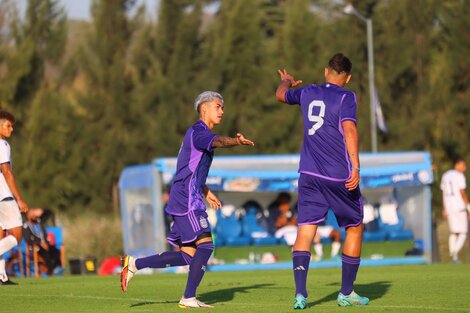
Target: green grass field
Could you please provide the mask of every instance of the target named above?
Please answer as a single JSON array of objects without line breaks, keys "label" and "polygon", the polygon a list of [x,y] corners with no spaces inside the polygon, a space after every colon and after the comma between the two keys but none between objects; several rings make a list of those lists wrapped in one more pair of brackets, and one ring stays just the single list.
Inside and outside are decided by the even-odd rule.
[{"label": "green grass field", "polygon": [[[371,298],[371,303],[365,308],[338,308],[335,301],[340,285],[340,269],[314,269],[309,273],[308,287],[310,294],[308,311],[317,312],[470,312],[470,297],[468,297],[468,285],[470,281],[470,264],[460,265],[439,264],[433,265],[378,267],[361,267],[356,284],[356,291]],[[108,312],[112,313],[129,312],[173,312],[182,311],[176,305],[184,289],[187,274],[157,274],[155,275],[139,275],[133,280],[127,293],[123,294],[120,289],[118,277],[79,276],[33,279],[16,279],[20,286],[0,286],[0,312],[44,313],[63,312]],[[205,312],[290,312],[294,293],[292,272],[285,271],[228,272],[208,272],[198,290],[198,296],[201,300],[214,305],[215,309],[199,310]]]},{"label": "green grass field", "polygon": [[[219,259],[223,260],[227,263],[232,263],[238,259],[247,259],[249,252],[259,253],[267,252],[271,252],[278,256],[279,261],[291,261],[291,251],[286,245],[278,245],[276,246],[260,246],[226,247],[225,246],[216,248],[215,252],[215,256]],[[368,242],[363,244],[361,254],[362,258],[369,258],[373,255],[381,255],[385,257],[403,257],[406,251],[411,249],[413,246],[413,241],[407,241],[391,242],[388,241],[384,242]],[[324,253],[325,259],[329,259],[331,248],[331,244],[324,244]]]}]

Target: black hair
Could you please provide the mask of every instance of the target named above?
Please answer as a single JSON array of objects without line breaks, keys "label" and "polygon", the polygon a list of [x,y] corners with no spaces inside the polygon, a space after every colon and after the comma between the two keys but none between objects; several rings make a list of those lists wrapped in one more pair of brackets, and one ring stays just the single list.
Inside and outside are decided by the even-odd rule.
[{"label": "black hair", "polygon": [[336,54],[332,56],[328,63],[328,68],[335,70],[339,75],[343,72],[347,73],[345,74],[350,74],[352,70],[352,64],[350,60],[346,56],[341,53],[336,53]]},{"label": "black hair", "polygon": [[278,202],[283,201],[290,202],[292,198],[290,194],[286,192],[282,192],[278,194],[277,200]]},{"label": "black hair", "polygon": [[465,159],[461,157],[455,157],[453,160],[453,166],[455,167],[458,163],[463,162],[465,162]]},{"label": "black hair", "polygon": [[13,124],[14,124],[16,120],[15,119],[14,115],[6,111],[2,110],[0,110],[0,120],[4,119],[9,121]]}]

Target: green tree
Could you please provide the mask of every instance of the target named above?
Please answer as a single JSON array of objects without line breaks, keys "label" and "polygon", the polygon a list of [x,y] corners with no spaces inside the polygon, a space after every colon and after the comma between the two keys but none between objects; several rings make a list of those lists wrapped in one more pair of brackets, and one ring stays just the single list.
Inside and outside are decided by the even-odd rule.
[{"label": "green tree", "polygon": [[433,33],[435,29],[436,11],[436,5],[434,1],[416,1],[412,3],[403,1],[384,2],[378,8],[376,21],[378,31],[376,51],[377,74],[377,82],[383,107],[386,113],[390,130],[385,147],[392,149],[430,150],[433,145],[432,120],[437,108],[429,96],[429,83],[427,79],[432,59],[431,58],[436,42]]},{"label": "green tree", "polygon": [[[58,1],[45,1],[29,0],[24,19],[20,19],[14,7],[7,7],[7,12],[12,12],[9,19],[1,26],[6,32],[4,37],[7,42],[1,49],[2,74],[0,78],[0,99],[3,108],[12,111],[18,120],[12,140],[13,157],[19,184],[30,205],[34,205],[40,202],[45,205],[49,205],[48,200],[54,199],[51,204],[58,205],[51,193],[60,192],[59,189],[46,189],[57,176],[53,175],[43,176],[37,173],[49,173],[49,169],[58,169],[57,164],[52,163],[56,158],[52,156],[46,158],[46,154],[64,150],[60,145],[51,150],[47,143],[51,142],[63,144],[60,138],[52,136],[51,125],[57,125],[58,129],[54,135],[63,130],[57,122],[66,123],[62,118],[58,118],[59,108],[54,105],[61,100],[56,97],[51,103],[45,103],[48,98],[44,93],[58,76],[65,47],[67,31],[66,16]],[[47,136],[40,140],[36,141],[39,136]],[[1,5],[12,5],[8,1]],[[35,161],[40,161],[40,167]]]},{"label": "green tree", "polygon": [[30,102],[41,85],[54,75],[55,66],[60,61],[64,51],[67,32],[65,12],[57,0],[29,0],[25,15],[24,22],[17,17],[11,22],[9,35],[14,44],[13,48],[7,51],[4,59],[5,63],[6,73],[3,77],[0,92],[0,96],[3,101],[15,106],[15,113],[21,120],[29,107]]},{"label": "green tree", "polygon": [[24,137],[28,139],[24,145],[21,157],[22,163],[19,168],[22,173],[20,183],[26,187],[26,198],[30,206],[48,207],[65,212],[80,211],[81,207],[78,203],[83,200],[84,194],[80,184],[86,180],[86,172],[81,171],[83,160],[81,147],[75,143],[81,141],[79,128],[73,125],[76,115],[63,93],[57,88],[42,88],[37,94],[30,108],[30,117],[25,126]]},{"label": "green tree", "polygon": [[[220,14],[206,35],[205,49],[207,66],[202,76],[202,81],[206,82],[209,87],[221,92],[225,99],[224,120],[218,132],[233,136],[237,132],[242,132],[248,137],[253,139],[260,145],[270,146],[267,142],[270,138],[265,127],[263,119],[268,115],[273,113],[274,97],[270,88],[270,80],[266,79],[267,75],[275,75],[265,66],[269,63],[266,58],[264,41],[267,35],[261,26],[264,16],[263,1],[244,1],[222,1],[220,10]],[[238,149],[225,153],[248,153],[243,149]]]},{"label": "green tree", "polygon": [[136,2],[129,0],[120,1],[93,1],[92,8],[93,26],[79,52],[76,60],[80,66],[78,75],[83,77],[85,84],[84,91],[77,91],[80,116],[77,120],[77,126],[80,127],[82,139],[78,143],[82,150],[83,165],[81,169],[86,173],[85,181],[79,182],[82,186],[83,194],[87,196],[83,205],[97,211],[105,211],[113,208],[111,204],[116,203],[117,199],[113,199],[119,174],[123,167],[130,162],[128,150],[134,149],[129,131],[132,126],[132,105],[130,96],[133,86],[130,74],[126,66],[131,37],[134,31],[126,15]]}]

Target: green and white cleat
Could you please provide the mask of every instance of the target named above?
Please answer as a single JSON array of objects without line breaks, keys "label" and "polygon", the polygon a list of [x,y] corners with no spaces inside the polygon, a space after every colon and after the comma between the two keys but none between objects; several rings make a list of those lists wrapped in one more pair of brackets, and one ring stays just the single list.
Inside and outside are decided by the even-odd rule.
[{"label": "green and white cleat", "polygon": [[344,296],[341,292],[338,294],[337,301],[338,306],[343,306],[341,307],[350,306],[361,306],[366,305],[370,302],[368,298],[359,296],[358,294],[353,291],[352,291],[350,295]]},{"label": "green and white cleat", "polygon": [[307,302],[307,298],[306,298],[302,295],[301,294],[297,294],[294,300],[293,308],[296,309],[306,309],[308,305]]},{"label": "green and white cleat", "polygon": [[187,298],[182,297],[178,304],[179,308],[185,308],[183,309],[190,308],[213,308],[213,306],[206,304],[196,299],[195,297]]}]

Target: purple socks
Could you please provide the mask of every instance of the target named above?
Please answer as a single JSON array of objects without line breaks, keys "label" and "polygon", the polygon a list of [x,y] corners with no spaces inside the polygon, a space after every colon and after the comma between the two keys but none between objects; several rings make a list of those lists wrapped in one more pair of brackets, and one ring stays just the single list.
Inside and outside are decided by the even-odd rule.
[{"label": "purple socks", "polygon": [[306,284],[311,254],[309,251],[293,251],[292,255],[293,265],[294,276],[296,288],[296,295],[300,294],[306,298],[309,296],[306,289]]},{"label": "purple socks", "polygon": [[353,286],[358,270],[360,263],[360,257],[352,257],[342,254],[342,280],[341,293],[344,295],[349,295],[353,290]]},{"label": "purple socks", "polygon": [[190,264],[192,257],[184,252],[176,251],[168,251],[160,254],[155,255],[147,257],[136,259],[135,264],[137,269],[139,270],[143,268],[162,268],[174,266],[182,266]]},{"label": "purple socks", "polygon": [[196,252],[190,263],[188,278],[185,292],[183,297],[188,298],[195,297],[196,293],[196,290],[204,275],[207,263],[214,249],[214,246],[212,242],[205,242],[198,245]]}]

